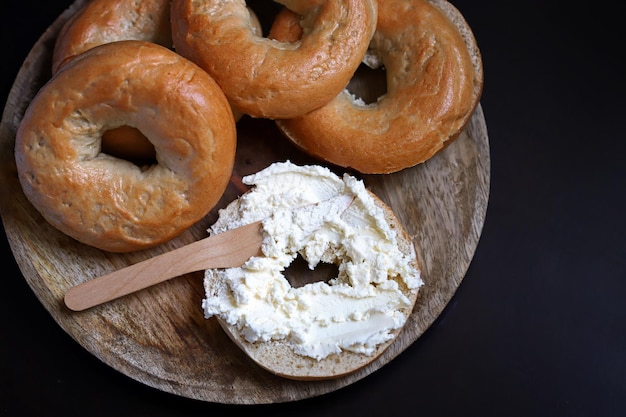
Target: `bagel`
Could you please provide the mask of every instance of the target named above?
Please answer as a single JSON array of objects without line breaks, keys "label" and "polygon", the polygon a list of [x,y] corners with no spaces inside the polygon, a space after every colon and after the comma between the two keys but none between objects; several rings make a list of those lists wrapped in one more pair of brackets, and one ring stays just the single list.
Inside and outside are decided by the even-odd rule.
[{"label": "bagel", "polygon": [[[164,242],[179,234],[207,214],[219,200],[229,181],[234,163],[236,140],[235,122],[228,102],[220,88],[204,70],[167,48],[146,41],[121,41],[94,47],[71,60],[44,85],[29,104],[16,134],[15,155],[19,180],[27,198],[50,224],[78,241],[107,251],[122,252],[143,249]],[[142,168],[132,162],[101,153],[102,132],[125,125],[141,130],[154,146],[157,163]]]},{"label": "bagel", "polygon": [[305,29],[302,38],[293,43],[285,43],[254,35],[251,29],[250,18],[243,1],[224,1],[210,0],[199,2],[188,0],[173,0],[171,12],[173,42],[177,52],[195,62],[207,71],[222,88],[233,106],[240,111],[251,116],[273,119],[289,118],[306,113],[325,104],[345,88],[365,53],[376,24],[377,6],[375,0],[307,1],[279,1],[302,16]]},{"label": "bagel", "polygon": [[53,74],[65,63],[73,57],[96,46],[121,40],[141,40],[155,43],[172,49],[172,42],[170,16],[170,0],[92,0],[75,13],[62,27],[55,41],[52,62],[52,70]]},{"label": "bagel", "polygon": [[[243,178],[244,183],[254,187],[219,212],[219,218],[208,231],[213,235],[263,218],[263,234],[262,255],[250,259],[241,268],[211,269],[206,271],[204,283],[206,296],[202,304],[206,318],[215,318],[233,341],[259,366],[282,377],[305,380],[336,378],[358,370],[379,357],[398,335],[413,309],[422,282],[412,241],[391,209],[364,186],[363,182],[345,174],[342,178],[322,166],[297,166],[288,161],[273,164],[258,173]],[[291,279],[286,273],[299,256],[307,265]],[[315,274],[319,269],[333,264],[337,266],[328,280]],[[338,211],[323,204],[331,202],[340,206]]]},{"label": "bagel", "polygon": [[[398,171],[424,162],[459,135],[469,120],[480,99],[483,82],[482,64],[476,42],[468,25],[459,12],[449,3],[443,0],[379,0],[377,28],[369,47],[365,62],[380,61],[385,68],[387,91],[373,103],[366,103],[345,89],[326,105],[307,114],[286,120],[277,120],[276,123],[283,134],[297,146],[314,157],[335,165],[369,174],[384,174]],[[284,41],[292,41],[299,34],[292,26],[297,16],[286,13],[273,22],[272,34]]]}]

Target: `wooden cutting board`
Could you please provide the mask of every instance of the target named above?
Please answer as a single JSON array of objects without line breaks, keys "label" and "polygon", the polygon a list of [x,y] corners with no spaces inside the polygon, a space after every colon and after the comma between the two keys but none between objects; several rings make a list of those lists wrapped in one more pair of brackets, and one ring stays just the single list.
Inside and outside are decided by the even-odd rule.
[{"label": "wooden cutting board", "polygon": [[63,295],[69,287],[207,236],[206,229],[217,219],[217,211],[245,191],[239,178],[264,168],[273,162],[288,160],[300,164],[320,163],[297,151],[283,138],[272,121],[244,118],[238,123],[238,150],[231,182],[221,200],[212,212],[182,235],[156,248],[128,254],[107,253],[76,242],[51,227],[27,201],[17,179],[13,150],[16,131],[23,114],[33,96],[49,78],[53,44],[60,27],[85,1],[79,0],[56,20],[33,47],[15,81],[3,113],[0,132],[0,163],[2,179],[1,213],[9,243],[24,277],[36,296],[58,324],[81,345],[100,360],[129,377],[162,391],[209,402],[241,404],[286,402],[317,396],[346,386],[365,377],[386,364],[419,338],[442,312],[463,279],[477,246],[485,218],[489,192],[490,160],[487,130],[482,108],[478,106],[468,126],[456,141],[424,164],[395,174],[359,176],[371,190],[391,206],[414,240],[425,284],[405,329],[386,352],[370,365],[353,374],[334,380],[306,382],[283,379],[260,369],[232,343],[214,319],[204,320],[200,304],[203,297],[202,273],[190,274],[84,312],[73,313],[63,305]]}]

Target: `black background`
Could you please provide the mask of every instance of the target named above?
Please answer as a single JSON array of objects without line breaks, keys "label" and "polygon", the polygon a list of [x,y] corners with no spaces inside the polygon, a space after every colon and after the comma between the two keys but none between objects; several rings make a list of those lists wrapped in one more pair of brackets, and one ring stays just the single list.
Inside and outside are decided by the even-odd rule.
[{"label": "black background", "polygon": [[[624,68],[621,64],[625,37],[620,26],[621,12],[606,2],[577,4],[567,2],[525,1],[452,0],[472,26],[482,52],[485,71],[485,86],[481,102],[488,125],[491,151],[491,179],[490,200],[483,233],[472,264],[454,298],[428,332],[390,364],[361,381],[333,393],[293,403],[258,406],[232,406],[200,402],[167,394],[140,384],[101,363],[63,332],[40,304],[18,270],[3,233],[1,241],[5,262],[0,293],[0,416],[202,416],[231,413],[312,416],[392,416],[405,411],[417,416],[626,416],[626,178],[624,118],[626,114]],[[0,27],[3,103],[25,56],[41,34],[72,1],[68,0],[32,1],[4,0]]]}]

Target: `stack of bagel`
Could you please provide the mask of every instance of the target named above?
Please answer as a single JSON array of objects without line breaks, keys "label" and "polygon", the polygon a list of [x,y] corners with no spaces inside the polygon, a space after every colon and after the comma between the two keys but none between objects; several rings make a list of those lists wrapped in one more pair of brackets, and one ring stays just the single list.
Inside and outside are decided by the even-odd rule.
[{"label": "stack of bagel", "polygon": [[[125,252],[149,248],[173,238],[205,216],[217,204],[229,182],[235,158],[238,119],[243,115],[274,120],[284,137],[321,162],[368,174],[388,174],[425,162],[462,132],[479,101],[483,83],[482,62],[473,34],[460,13],[446,0],[279,0],[284,9],[276,16],[266,37],[253,11],[241,0],[143,0],[91,0],[67,22],[57,37],[52,62],[52,77],[31,101],[17,132],[15,151],[19,180],[28,199],[49,223],[80,242],[108,251]],[[364,64],[385,69],[387,90],[375,100],[367,103],[346,89],[354,73]]]}]

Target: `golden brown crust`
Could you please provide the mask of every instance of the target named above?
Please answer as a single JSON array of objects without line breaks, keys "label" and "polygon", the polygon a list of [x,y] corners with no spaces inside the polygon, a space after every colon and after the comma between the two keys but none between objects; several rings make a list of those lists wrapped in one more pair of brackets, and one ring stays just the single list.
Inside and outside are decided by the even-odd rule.
[{"label": "golden brown crust", "polygon": [[[26,196],[47,221],[65,233],[84,243],[106,250],[119,252],[141,249],[163,242],[182,232],[209,212],[218,201],[228,183],[234,162],[236,139],[235,123],[229,105],[219,86],[199,67],[164,47],[143,41],[121,41],[96,47],[71,60],[42,88],[30,104],[18,129],[15,150],[19,179]],[[137,128],[151,141],[156,151],[157,164],[141,168],[131,162],[100,153],[101,133],[124,124]]]},{"label": "golden brown crust", "polygon": [[74,15],[62,28],[56,40],[53,55],[52,72],[53,74],[68,60],[84,51],[103,44],[121,40],[143,40],[159,44],[168,48],[172,47],[170,16],[170,0],[92,0]]},{"label": "golden brown crust", "polygon": [[189,0],[173,0],[172,5],[172,35],[176,51],[200,65],[218,82],[235,108],[254,117],[263,117],[272,119],[294,117],[321,106],[338,94],[347,84],[365,52],[375,27],[377,10],[376,2],[372,0],[311,1],[280,1],[304,17],[307,28],[301,40],[293,44],[283,43],[253,35],[250,29],[249,15],[243,2],[208,0],[200,3]]},{"label": "golden brown crust", "polygon": [[[380,55],[386,70],[388,92],[377,102],[367,106],[357,105],[349,94],[343,92],[326,105],[308,114],[287,120],[277,120],[278,127],[295,144],[313,156],[336,165],[366,173],[380,174],[394,172],[426,161],[450,141],[458,136],[469,120],[480,98],[483,79],[481,60],[475,40],[467,24],[458,11],[449,3],[443,0],[379,0],[378,23],[370,47]],[[281,19],[274,24],[285,24]]]},{"label": "golden brown crust", "polygon": [[[354,372],[366,366],[376,360],[393,342],[401,332],[401,328],[391,332],[393,338],[377,347],[376,351],[371,355],[367,355],[346,351],[328,356],[320,360],[296,354],[289,345],[280,341],[260,342],[250,343],[240,334],[235,325],[230,325],[220,318],[216,317],[220,325],[231,339],[258,365],[267,371],[286,378],[298,380],[317,380],[338,378]],[[384,209],[386,220],[396,231],[400,250],[406,255],[414,254],[414,243],[392,210],[383,201],[370,191],[371,195],[376,203]],[[408,299],[410,307],[405,308],[401,312],[407,319],[411,314],[419,293],[417,289],[411,290],[401,280],[397,280],[400,289]],[[416,259],[413,266],[418,268]]]}]

